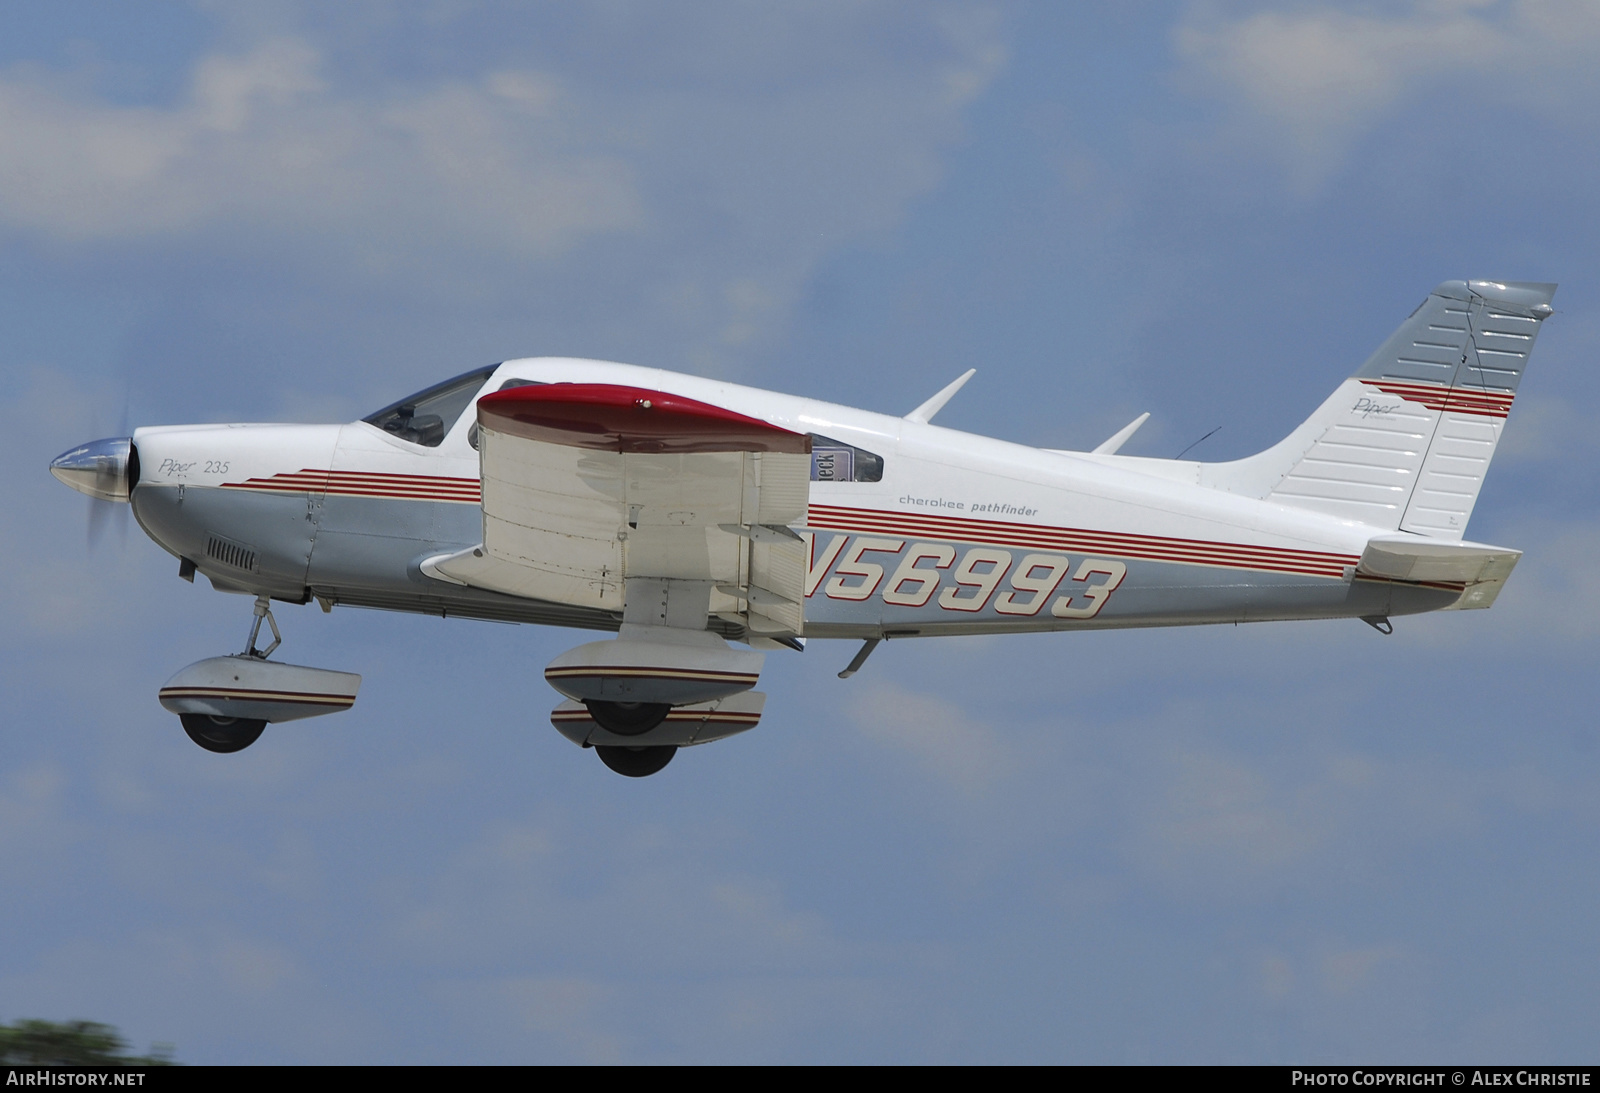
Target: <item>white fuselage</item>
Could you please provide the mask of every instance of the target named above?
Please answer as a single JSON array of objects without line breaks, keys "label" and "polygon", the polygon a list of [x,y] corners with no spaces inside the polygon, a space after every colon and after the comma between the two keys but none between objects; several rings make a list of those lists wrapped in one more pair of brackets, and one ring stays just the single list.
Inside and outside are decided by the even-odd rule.
[{"label": "white fuselage", "polygon": [[[509,379],[625,385],[685,396],[839,444],[842,455],[817,457],[802,534],[808,544],[803,633],[816,637],[901,636],[1324,617],[1372,617],[1451,607],[1462,585],[1370,580],[1356,573],[1363,551],[1382,528],[1149,472],[1152,461],[1043,450],[881,414],[690,376],[619,364],[559,358],[506,361],[479,392],[498,391]],[[134,435],[141,466],[134,511],[151,537],[226,589],[285,599],[615,629],[615,614],[464,588],[423,571],[427,559],[471,547],[482,540],[478,453],[469,441],[476,415],[470,405],[435,447],[424,447],[361,421],[344,425],[232,425],[143,428]],[[878,480],[826,480],[851,463],[857,466],[881,458]]]}]

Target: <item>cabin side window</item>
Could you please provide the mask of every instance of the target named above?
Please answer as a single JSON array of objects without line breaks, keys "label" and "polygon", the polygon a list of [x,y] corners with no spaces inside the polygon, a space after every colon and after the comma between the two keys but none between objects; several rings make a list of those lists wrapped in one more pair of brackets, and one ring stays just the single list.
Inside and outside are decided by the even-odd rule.
[{"label": "cabin side window", "polygon": [[424,390],[380,410],[362,420],[402,440],[428,447],[438,447],[498,365],[463,374]]},{"label": "cabin side window", "polygon": [[810,480],[824,482],[878,482],[882,479],[884,460],[879,455],[834,439],[811,433],[812,449]]}]

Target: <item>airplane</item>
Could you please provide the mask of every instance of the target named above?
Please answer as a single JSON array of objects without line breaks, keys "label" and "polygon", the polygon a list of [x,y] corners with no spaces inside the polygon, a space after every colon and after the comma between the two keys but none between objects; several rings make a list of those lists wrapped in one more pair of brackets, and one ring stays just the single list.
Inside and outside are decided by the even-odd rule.
[{"label": "airplane", "polygon": [[[921,637],[1335,618],[1357,618],[1388,634],[1397,615],[1491,606],[1521,554],[1463,537],[1539,329],[1552,312],[1553,283],[1444,281],[1314,413],[1277,444],[1249,458],[1213,463],[1120,455],[1147,412],[1091,451],[1041,449],[938,427],[931,420],[973,374],[970,370],[902,418],[643,366],[565,358],[513,359],[452,378],[345,425],[237,424],[150,427],[69,450],[50,464],[56,478],[101,502],[128,503],[145,533],[179,560],[179,576],[255,598],[246,650],[200,661],[178,672],[158,694],[194,742],[213,753],[239,752],[273,724],[350,708],[360,675],[268,660],[281,641],[272,603],[317,604],[549,625],[615,634],[557,656],[544,675],[561,697],[552,725],[623,776],[656,774],[684,747],[724,739],[758,724],[766,697],[754,689],[768,652],[803,649],[812,638],[861,642],[839,677],[854,675],[881,641]],[[274,639],[258,648],[263,621]]]}]

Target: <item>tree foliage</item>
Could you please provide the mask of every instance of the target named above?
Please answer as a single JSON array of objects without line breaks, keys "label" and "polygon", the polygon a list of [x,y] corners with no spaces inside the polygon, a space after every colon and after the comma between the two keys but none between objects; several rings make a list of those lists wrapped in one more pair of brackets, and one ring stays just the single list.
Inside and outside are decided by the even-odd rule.
[{"label": "tree foliage", "polygon": [[151,1055],[132,1055],[126,1053],[127,1046],[114,1027],[90,1021],[55,1022],[25,1018],[12,1025],[0,1025],[0,1064],[35,1065],[163,1066],[172,1064],[170,1049],[162,1045],[153,1046]]}]

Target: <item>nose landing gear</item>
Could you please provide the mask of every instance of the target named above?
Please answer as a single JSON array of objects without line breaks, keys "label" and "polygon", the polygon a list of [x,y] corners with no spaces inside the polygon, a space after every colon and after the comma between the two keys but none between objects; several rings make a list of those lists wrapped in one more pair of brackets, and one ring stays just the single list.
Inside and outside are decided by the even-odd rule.
[{"label": "nose landing gear", "polygon": [[[271,613],[269,597],[262,595],[256,601],[247,647],[243,653],[199,661],[176,673],[158,693],[162,706],[179,716],[186,734],[199,746],[214,753],[235,753],[253,744],[262,734],[267,724],[313,717],[352,707],[361,681],[360,675],[268,661],[267,657],[281,645],[281,634]],[[263,619],[274,637],[265,649],[256,648]]]},{"label": "nose landing gear", "polygon": [[[257,596],[254,606],[254,618],[251,626],[246,651],[241,655],[266,660],[282,643],[281,635],[270,609],[270,598],[265,595]],[[256,644],[263,618],[267,621],[273,635],[273,642],[264,650],[257,650]]]},{"label": "nose landing gear", "polygon": [[257,740],[265,729],[266,721],[261,719],[246,719],[214,716],[205,714],[180,714],[180,720],[186,733],[192,741],[206,750],[216,753],[233,753],[244,749]]}]

